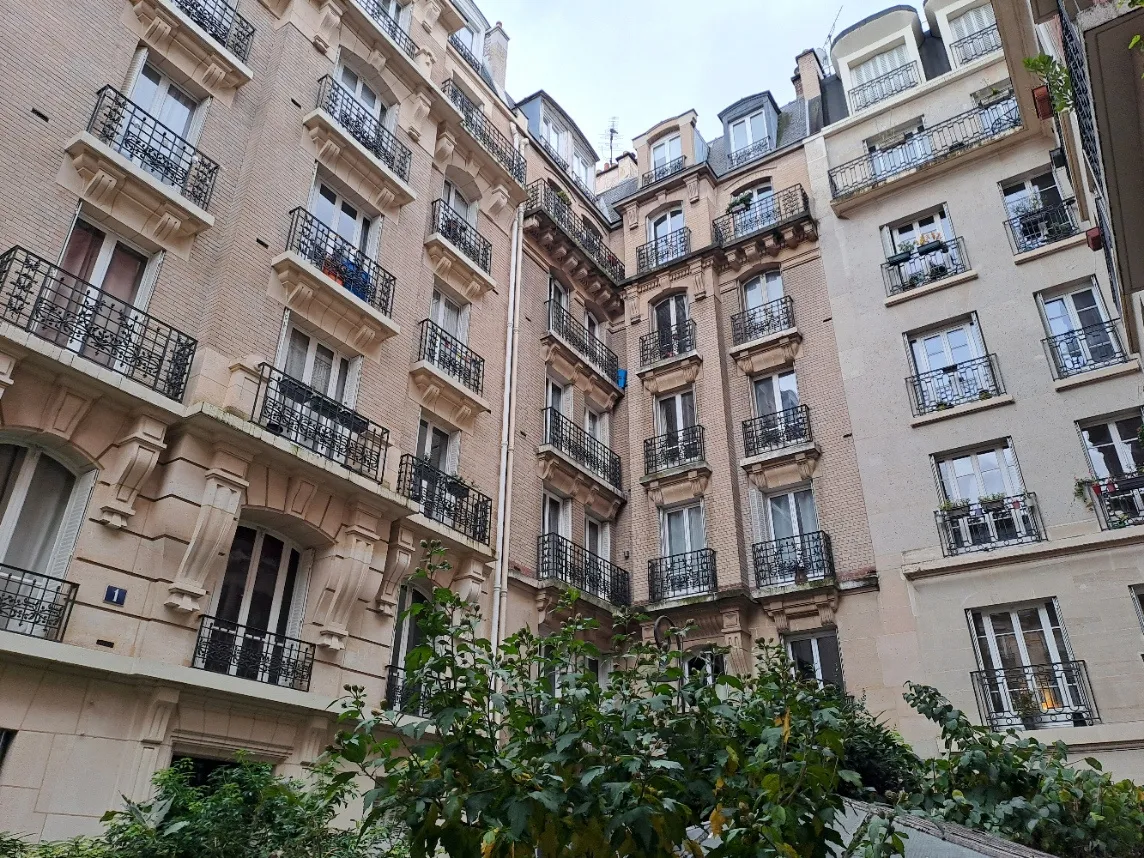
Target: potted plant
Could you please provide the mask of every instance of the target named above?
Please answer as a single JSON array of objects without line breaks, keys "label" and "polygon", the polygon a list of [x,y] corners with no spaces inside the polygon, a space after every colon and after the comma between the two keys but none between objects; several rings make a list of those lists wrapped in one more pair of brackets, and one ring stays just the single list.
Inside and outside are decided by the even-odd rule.
[{"label": "potted plant", "polygon": [[555,192],[556,197],[567,206],[571,206],[571,199],[569,194],[563,188],[558,188]]},{"label": "potted plant", "polygon": [[947,513],[955,513],[967,510],[970,502],[966,499],[957,498],[955,499],[948,499],[942,502],[939,507],[940,511]]},{"label": "potted plant", "polygon": [[934,281],[944,278],[950,273],[947,265],[939,263],[931,266],[929,274],[929,280]]},{"label": "potted plant", "polygon": [[1074,482],[1074,498],[1082,502],[1092,512],[1095,508],[1092,498],[1088,490],[1091,488],[1094,493],[1099,493],[1099,487],[1093,480],[1080,478],[1076,478]]},{"label": "potted plant", "polygon": [[947,248],[941,233],[936,231],[922,235],[917,248],[918,255],[928,255],[937,252],[944,252]]},{"label": "potted plant", "polygon": [[910,241],[905,241],[898,244],[897,252],[887,258],[888,263],[894,265],[899,265],[909,260],[913,253],[914,243]]},{"label": "potted plant", "polygon": [[1005,506],[1006,496],[1004,492],[999,492],[982,496],[978,500],[979,505],[985,510],[993,512],[1002,510]]},{"label": "potted plant", "polygon": [[726,211],[730,214],[737,214],[745,211],[750,207],[752,200],[752,195],[749,193],[743,193],[733,198],[728,205]]},{"label": "potted plant", "polygon": [[935,410],[941,411],[946,410],[952,407],[951,403],[943,400],[937,402],[935,406]]},{"label": "potted plant", "polygon": [[281,375],[277,380],[277,385],[279,393],[288,400],[299,403],[307,403],[314,394],[314,391],[307,385],[300,381],[289,376]]},{"label": "potted plant", "polygon": [[1036,691],[1025,688],[1010,690],[1010,699],[1013,711],[1020,719],[1025,729],[1034,729],[1037,725],[1037,720],[1043,713],[1040,698]]},{"label": "potted plant", "polygon": [[986,400],[991,399],[994,395],[992,391],[984,388],[979,390],[978,397],[979,400]]},{"label": "potted plant", "polygon": [[1044,208],[1043,203],[1039,195],[1035,195],[1026,199],[1019,201],[1012,206],[1010,210],[1013,217],[1016,218],[1023,217],[1040,211]]}]

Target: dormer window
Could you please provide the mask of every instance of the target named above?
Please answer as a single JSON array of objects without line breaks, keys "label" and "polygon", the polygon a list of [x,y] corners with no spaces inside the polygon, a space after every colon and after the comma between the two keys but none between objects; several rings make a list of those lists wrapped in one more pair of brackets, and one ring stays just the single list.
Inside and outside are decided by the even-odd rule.
[{"label": "dormer window", "polygon": [[655,170],[665,167],[682,156],[680,135],[675,134],[655,144],[651,149],[652,157],[652,165]]},{"label": "dormer window", "polygon": [[732,122],[729,127],[730,141],[730,156],[731,166],[736,166],[767,151],[770,147],[770,143],[765,112],[761,110]]},{"label": "dormer window", "polygon": [[463,27],[450,36],[450,42],[458,51],[470,66],[479,73],[482,65],[483,45],[483,32],[476,26],[470,22],[466,21]]},{"label": "dormer window", "polygon": [[562,155],[563,149],[563,130],[546,118],[542,122],[542,129],[543,137],[545,141],[557,155]]},{"label": "dormer window", "polygon": [[907,45],[902,44],[876,55],[850,68],[852,87],[849,94],[853,111],[861,110],[905,90],[918,85],[917,64],[908,61]]},{"label": "dormer window", "polygon": [[957,65],[961,66],[1001,49],[1002,45],[993,8],[990,3],[985,3],[950,19],[950,27],[952,38],[951,50]]}]

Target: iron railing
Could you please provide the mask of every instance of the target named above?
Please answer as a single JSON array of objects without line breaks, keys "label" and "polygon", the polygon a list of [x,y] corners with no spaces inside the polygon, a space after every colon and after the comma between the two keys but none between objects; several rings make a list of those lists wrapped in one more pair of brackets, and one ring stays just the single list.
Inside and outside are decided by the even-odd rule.
[{"label": "iron railing", "polygon": [[21,247],[14,247],[0,257],[0,320],[10,323],[58,347],[73,352],[176,401],[182,401],[197,346],[196,340],[114,296],[80,279]]},{"label": "iron railing", "polygon": [[449,43],[461,56],[471,68],[479,74],[481,71],[483,63],[469,47],[464,44],[456,33],[449,35]]},{"label": "iron railing", "polygon": [[733,345],[738,346],[751,341],[795,327],[793,308],[793,299],[789,296],[782,296],[764,304],[733,315],[731,321]]},{"label": "iron railing", "polygon": [[1014,254],[1029,252],[1076,235],[1080,232],[1079,218],[1074,198],[1049,206],[1041,206],[1039,200],[1031,204],[1037,207],[1029,211],[1021,212],[1004,222]]},{"label": "iron railing", "polygon": [[982,357],[972,359],[908,377],[906,381],[914,416],[921,416],[971,402],[989,399],[1005,392],[996,355],[989,354]]},{"label": "iron railing", "polygon": [[1069,726],[1089,726],[1100,722],[1085,663],[1082,659],[1054,663],[975,670],[970,674],[981,718],[993,730],[1003,730],[1011,727],[1025,730]]},{"label": "iron railing", "polygon": [[912,62],[901,65],[889,72],[851,89],[848,94],[852,110],[857,112],[906,90],[918,86],[920,81],[917,63]]},{"label": "iron railing", "polygon": [[55,641],[62,640],[75,601],[78,585],[73,582],[0,563],[0,630]]},{"label": "iron railing", "polygon": [[683,227],[666,235],[643,244],[637,248],[637,273],[642,273],[667,264],[688,255],[691,251],[691,231],[689,227]]},{"label": "iron railing", "polygon": [[1103,322],[1045,338],[1043,342],[1055,378],[1059,379],[1110,366],[1126,363],[1130,359],[1121,341],[1116,319]]},{"label": "iron railing", "polygon": [[243,62],[247,62],[255,30],[251,24],[239,13],[234,6],[224,0],[174,0],[176,5],[216,41],[227,49]]},{"label": "iron railing", "polygon": [[539,580],[556,579],[566,582],[577,589],[598,597],[614,605],[626,606],[631,604],[630,577],[627,571],[556,533],[547,533],[539,536],[537,546],[537,567]]},{"label": "iron railing", "polygon": [[809,443],[812,439],[808,405],[800,405],[778,412],[764,415],[743,421],[744,451],[747,458],[794,446]]},{"label": "iron railing", "polygon": [[969,270],[970,265],[962,237],[925,244],[926,252],[921,252],[917,245],[909,250],[892,254],[881,267],[887,295],[894,296]]},{"label": "iron railing", "polygon": [[1035,494],[1028,492],[1023,494],[970,501],[952,500],[945,502],[935,515],[943,552],[947,557],[1015,545],[1042,541],[1045,537],[1039,517]]},{"label": "iron railing", "polygon": [[315,653],[314,644],[281,633],[258,629],[210,616],[203,615],[193,655],[192,667],[301,691],[309,691]]},{"label": "iron railing", "polygon": [[796,585],[832,581],[835,577],[835,568],[830,535],[821,530],[808,533],[754,544],[752,550],[756,586]]},{"label": "iron railing", "polygon": [[1010,95],[996,102],[976,107],[907,137],[899,144],[874,151],[828,170],[833,198],[838,199],[871,189],[895,177],[960,154],[1021,126],[1021,115],[1015,99]]},{"label": "iron railing", "polygon": [[713,593],[717,589],[716,566],[716,554],[714,550],[705,548],[699,550],[662,557],[649,560],[649,598],[652,603],[668,599]]},{"label": "iron railing", "polygon": [[260,377],[250,420],[268,431],[361,475],[377,480],[382,477],[389,444],[389,431],[345,405],[263,362],[260,366]]},{"label": "iron railing", "polygon": [[745,146],[731,152],[727,156],[729,168],[733,169],[763,156],[772,151],[774,147],[772,140],[769,136],[761,140],[755,141]]},{"label": "iron railing", "polygon": [[375,22],[382,31],[411,59],[415,58],[419,48],[395,19],[390,16],[379,0],[356,0],[359,4]]},{"label": "iron railing", "polygon": [[642,174],[641,181],[641,187],[645,187],[655,183],[682,171],[686,165],[686,156],[681,155]]},{"label": "iron railing", "polygon": [[1103,529],[1118,529],[1135,525],[1144,524],[1144,470],[1121,474],[1095,481],[1091,485],[1092,494],[1100,511],[1099,518]]},{"label": "iron railing", "polygon": [[650,476],[673,469],[705,461],[705,434],[703,425],[693,425],[644,440],[645,476]]},{"label": "iron railing", "polygon": [[429,319],[425,319],[420,324],[421,329],[419,343],[418,360],[426,361],[456,380],[478,395],[483,394],[484,360],[457,338]]},{"label": "iron railing", "polygon": [[659,361],[671,359],[695,350],[697,327],[694,320],[688,319],[672,326],[654,330],[640,337],[640,348],[641,366],[647,367]]},{"label": "iron railing", "polygon": [[571,208],[569,204],[560,199],[555,190],[544,180],[537,180],[528,186],[528,200],[526,206],[526,214],[542,210],[599,268],[615,285],[624,279],[624,267],[622,262],[603,242],[601,237],[587,229]]},{"label": "iron railing", "polygon": [[387,708],[404,714],[423,718],[428,717],[428,700],[423,700],[420,691],[420,685],[410,680],[407,673],[402,667],[395,665],[388,666],[385,699]]},{"label": "iron railing", "polygon": [[1103,184],[1103,161],[1095,125],[1093,102],[1082,37],[1066,10],[1062,0],[1058,0],[1057,5],[1062,37],[1062,45],[1065,63],[1069,72],[1069,83],[1073,98],[1073,113],[1077,121],[1082,150],[1098,183]]},{"label": "iron railing", "polygon": [[327,74],[320,79],[317,106],[332,116],[338,124],[373,155],[388,167],[404,181],[408,181],[411,162],[411,151],[405,146],[369,111],[357,99],[353,94]]},{"label": "iron railing", "polygon": [[584,181],[581,177],[572,170],[569,164],[544,137],[534,137],[536,141],[549,158],[553,160],[561,169],[590,200],[597,201],[597,195]]},{"label": "iron railing", "polygon": [[619,386],[619,376],[618,357],[604,342],[592,335],[584,325],[574,319],[570,313],[557,301],[549,300],[546,304],[548,311],[548,330],[559,336],[580,355],[585,358],[615,385]]},{"label": "iron railing", "polygon": [[997,24],[993,24],[952,43],[951,47],[958,65],[964,65],[974,60],[1002,49],[1002,43]]},{"label": "iron railing", "polygon": [[721,246],[795,220],[810,216],[808,196],[801,185],[794,185],[756,201],[744,210],[731,212],[712,220],[714,241]]},{"label": "iron railing", "polygon": [[622,488],[622,467],[620,457],[611,449],[565,416],[557,409],[550,407],[543,409],[544,429],[544,444],[552,446],[618,490]]},{"label": "iron railing", "polygon": [[432,203],[430,233],[436,233],[442,236],[487,274],[491,275],[492,245],[475,227],[471,225],[444,200],[438,199]]},{"label": "iron railing", "polygon": [[164,184],[176,188],[181,195],[202,209],[208,209],[219,165],[201,153],[185,139],[109,84],[99,90],[95,107],[87,127],[88,131],[112,149],[139,166]]},{"label": "iron railing", "polygon": [[513,148],[512,142],[496,128],[478,105],[474,102],[456,85],[451,78],[443,83],[442,90],[462,115],[464,127],[486,150],[520,185],[525,186],[527,179],[526,163],[523,156]]},{"label": "iron railing", "polygon": [[492,507],[491,499],[457,477],[438,470],[426,460],[411,454],[404,454],[400,460],[397,489],[398,493],[414,501],[425,516],[454,530],[477,542],[489,544]]},{"label": "iron railing", "polygon": [[392,317],[395,277],[300,206],[291,211],[291,223],[286,248],[297,253],[346,290],[387,317]]}]

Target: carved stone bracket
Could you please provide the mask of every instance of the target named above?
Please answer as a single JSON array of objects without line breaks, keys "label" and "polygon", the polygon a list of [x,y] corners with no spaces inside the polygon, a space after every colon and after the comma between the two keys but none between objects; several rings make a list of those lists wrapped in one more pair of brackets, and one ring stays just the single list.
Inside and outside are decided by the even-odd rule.
[{"label": "carved stone bracket", "polygon": [[14,350],[10,351],[6,345],[4,350],[0,351],[0,397],[14,383],[14,373],[23,353],[18,353]]},{"label": "carved stone bracket", "polygon": [[451,132],[442,127],[438,134],[434,147],[434,162],[438,167],[443,169],[447,164],[451,158],[456,148],[457,143],[456,136]]},{"label": "carved stone bracket", "polygon": [[762,605],[764,612],[774,621],[778,634],[787,634],[792,631],[792,621],[801,626],[793,631],[807,631],[813,628],[830,628],[836,626],[835,615],[839,598],[837,588],[831,587],[808,591],[798,591],[767,598]]},{"label": "carved stone bracket", "polygon": [[45,400],[40,423],[41,428],[47,432],[69,441],[81,422],[88,413],[98,397],[86,392],[57,383],[54,393]]},{"label": "carved stone bracket", "polygon": [[358,506],[351,510],[349,523],[343,526],[332,554],[326,561],[328,573],[315,615],[315,620],[324,626],[319,635],[318,645],[334,651],[341,651],[349,634],[348,623],[369,567],[378,538],[377,529],[377,517]]},{"label": "carved stone bracket", "polygon": [[141,712],[138,730],[139,741],[141,746],[138,763],[135,767],[135,776],[129,797],[137,801],[142,801],[150,797],[152,790],[152,775],[160,767],[158,758],[161,746],[168,741],[171,731],[171,722],[177,710],[179,697],[179,689],[167,686],[153,689],[145,707]]},{"label": "carved stone bracket", "polygon": [[433,102],[429,92],[426,88],[421,88],[411,96],[408,109],[402,109],[401,113],[408,117],[404,128],[412,141],[418,142],[422,135],[423,124],[428,117]]},{"label": "carved stone bracket", "polygon": [[345,10],[341,5],[333,0],[324,0],[319,11],[319,21],[318,28],[313,37],[313,44],[320,50],[325,53],[333,46],[337,44],[342,17]]},{"label": "carved stone bracket", "polygon": [[104,525],[118,529],[125,527],[128,519],[135,514],[134,503],[144,482],[153,472],[164,449],[166,425],[151,417],[140,415],[136,420],[131,432],[118,442],[118,457],[114,467],[108,471],[111,494],[102,506],[96,520]]},{"label": "carved stone bracket", "polygon": [[382,582],[374,598],[375,605],[384,615],[392,617],[396,616],[399,589],[410,573],[414,565],[414,556],[418,545],[418,541],[413,531],[401,525],[401,521],[395,521],[391,526]]},{"label": "carved stone bracket", "polygon": [[437,570],[432,581],[436,586],[449,588],[463,600],[469,602],[475,602],[479,599],[481,588],[488,570],[485,560],[477,556],[468,556],[462,558],[448,569]]},{"label": "carved stone bracket", "polygon": [[820,455],[818,447],[811,442],[795,448],[786,450],[781,450],[745,461],[743,465],[751,483],[761,491],[766,492],[778,488],[808,481],[812,478]]}]

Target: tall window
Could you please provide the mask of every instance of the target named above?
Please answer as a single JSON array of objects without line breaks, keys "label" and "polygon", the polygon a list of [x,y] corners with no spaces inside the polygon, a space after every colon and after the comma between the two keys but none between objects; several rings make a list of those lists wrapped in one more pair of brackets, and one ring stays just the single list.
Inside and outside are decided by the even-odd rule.
[{"label": "tall window", "polygon": [[1120,362],[1123,353],[1117,334],[1110,324],[1099,291],[1092,280],[1081,284],[1039,295],[1045,324],[1049,339],[1050,352],[1059,375],[1068,376]]},{"label": "tall window", "polygon": [[648,248],[649,256],[647,263],[652,267],[665,264],[686,254],[688,249],[687,244],[678,234],[685,224],[682,208],[676,208],[648,220],[648,242],[653,244]]},{"label": "tall window", "polygon": [[388,127],[387,118],[387,109],[380,97],[368,84],[363,77],[349,67],[342,65],[339,70],[338,77],[343,87],[350,93],[366,114],[377,120]]},{"label": "tall window", "polygon": [[149,260],[147,255],[116,236],[81,220],[76,222],[65,248],[61,267],[76,277],[89,283],[126,303],[134,305],[141,297],[142,288]]},{"label": "tall window", "polygon": [[755,378],[752,382],[756,417],[771,417],[798,407],[799,397],[796,379],[793,370],[772,375]]},{"label": "tall window", "polygon": [[435,422],[431,418],[422,416],[419,423],[416,455],[429,463],[435,470],[451,474],[456,474],[459,443],[459,434]]},{"label": "tall window", "polygon": [[[402,586],[399,593],[398,608],[398,621],[395,626],[391,665],[398,670],[404,670],[406,659],[410,652],[424,642],[424,635],[418,625],[416,616],[406,614],[412,606],[428,604],[429,599],[416,587],[408,583]],[[390,701],[391,705],[396,705],[396,701]]]},{"label": "tall window", "polygon": [[682,156],[680,135],[675,134],[658,142],[652,146],[651,151],[653,169],[658,170]]},{"label": "tall window", "polygon": [[563,158],[563,143],[565,132],[560,126],[547,117],[542,120],[542,136],[544,140],[548,145],[559,157]]},{"label": "tall window", "polygon": [[[322,182],[317,182],[311,200],[311,213],[349,246],[364,254],[369,255],[373,246],[373,221],[332,187]],[[329,251],[335,251],[337,247],[330,247]]]},{"label": "tall window", "polygon": [[45,574],[54,574],[66,567],[67,555],[71,550],[85,498],[76,498],[77,477],[49,453],[39,448],[6,443],[0,445],[0,546],[4,546],[2,556],[3,571],[24,570]]},{"label": "tall window", "polygon": [[663,556],[679,555],[701,550],[706,547],[703,509],[701,504],[694,504],[689,506],[661,511],[661,549]]},{"label": "tall window", "polygon": [[572,172],[583,184],[590,191],[594,191],[594,183],[595,163],[587,156],[575,151],[572,157]]},{"label": "tall window", "polygon": [[764,111],[760,110],[748,116],[734,121],[730,124],[731,153],[736,152],[761,141],[765,141],[768,137],[766,115]]},{"label": "tall window", "polygon": [[1120,527],[1144,523],[1144,450],[1139,439],[1142,428],[1142,421],[1139,413],[1128,416],[1091,422],[1082,425],[1081,432],[1092,475],[1102,484],[1095,491],[1108,527]]},{"label": "tall window", "polygon": [[689,320],[687,295],[681,293],[666,298],[653,305],[653,319],[656,331],[670,332],[677,328],[685,325]]},{"label": "tall window", "polygon": [[1013,451],[1007,443],[999,446],[947,456],[936,461],[943,498],[939,526],[947,553],[956,554],[1013,544],[1037,541],[1043,538],[1034,506],[1026,494]]},{"label": "tall window", "polygon": [[301,329],[291,326],[289,331],[283,369],[286,375],[298,380],[320,393],[340,403],[352,405],[350,382],[352,370],[351,361]]},{"label": "tall window", "polygon": [[950,19],[950,26],[954,59],[958,65],[962,65],[1000,49],[1001,41],[996,28],[996,20],[994,10],[990,3],[984,3]]},{"label": "tall window", "polygon": [[546,492],[543,497],[542,518],[542,534],[556,534],[567,539],[571,537],[571,503],[569,499],[560,497]]},{"label": "tall window", "polygon": [[[177,135],[185,139],[190,136],[194,116],[198,106],[198,101],[176,84],[166,75],[150,64],[145,64],[131,90],[131,99]],[[152,144],[158,144],[158,140],[153,140]]]},{"label": "tall window", "polygon": [[894,48],[876,55],[851,68],[851,77],[856,85],[867,83],[890,73],[907,63],[908,57],[906,46],[902,44]]},{"label": "tall window", "polygon": [[793,545],[797,544],[801,538],[819,529],[813,494],[810,488],[770,495],[765,498],[766,522],[769,538],[776,540],[788,540]]},{"label": "tall window", "polygon": [[976,318],[971,318],[943,327],[910,336],[908,345],[916,373],[912,383],[918,413],[923,414],[981,399],[983,392],[990,397],[998,390]]},{"label": "tall window", "polygon": [[804,679],[816,681],[820,686],[830,686],[841,690],[843,686],[842,669],[837,638],[835,632],[818,632],[811,635],[788,638],[785,644],[797,674]]},{"label": "tall window", "polygon": [[434,290],[431,302],[430,319],[451,337],[462,343],[467,343],[469,305],[464,305],[438,290]]},{"label": "tall window", "polygon": [[477,208],[475,203],[470,201],[453,182],[446,180],[443,187],[443,199],[453,211],[463,220],[472,226],[476,225]]},{"label": "tall window", "polygon": [[942,488],[946,499],[976,501],[984,497],[1006,497],[1024,494],[1024,487],[1012,449],[1007,444],[977,451],[958,454],[939,460],[938,467]]}]

